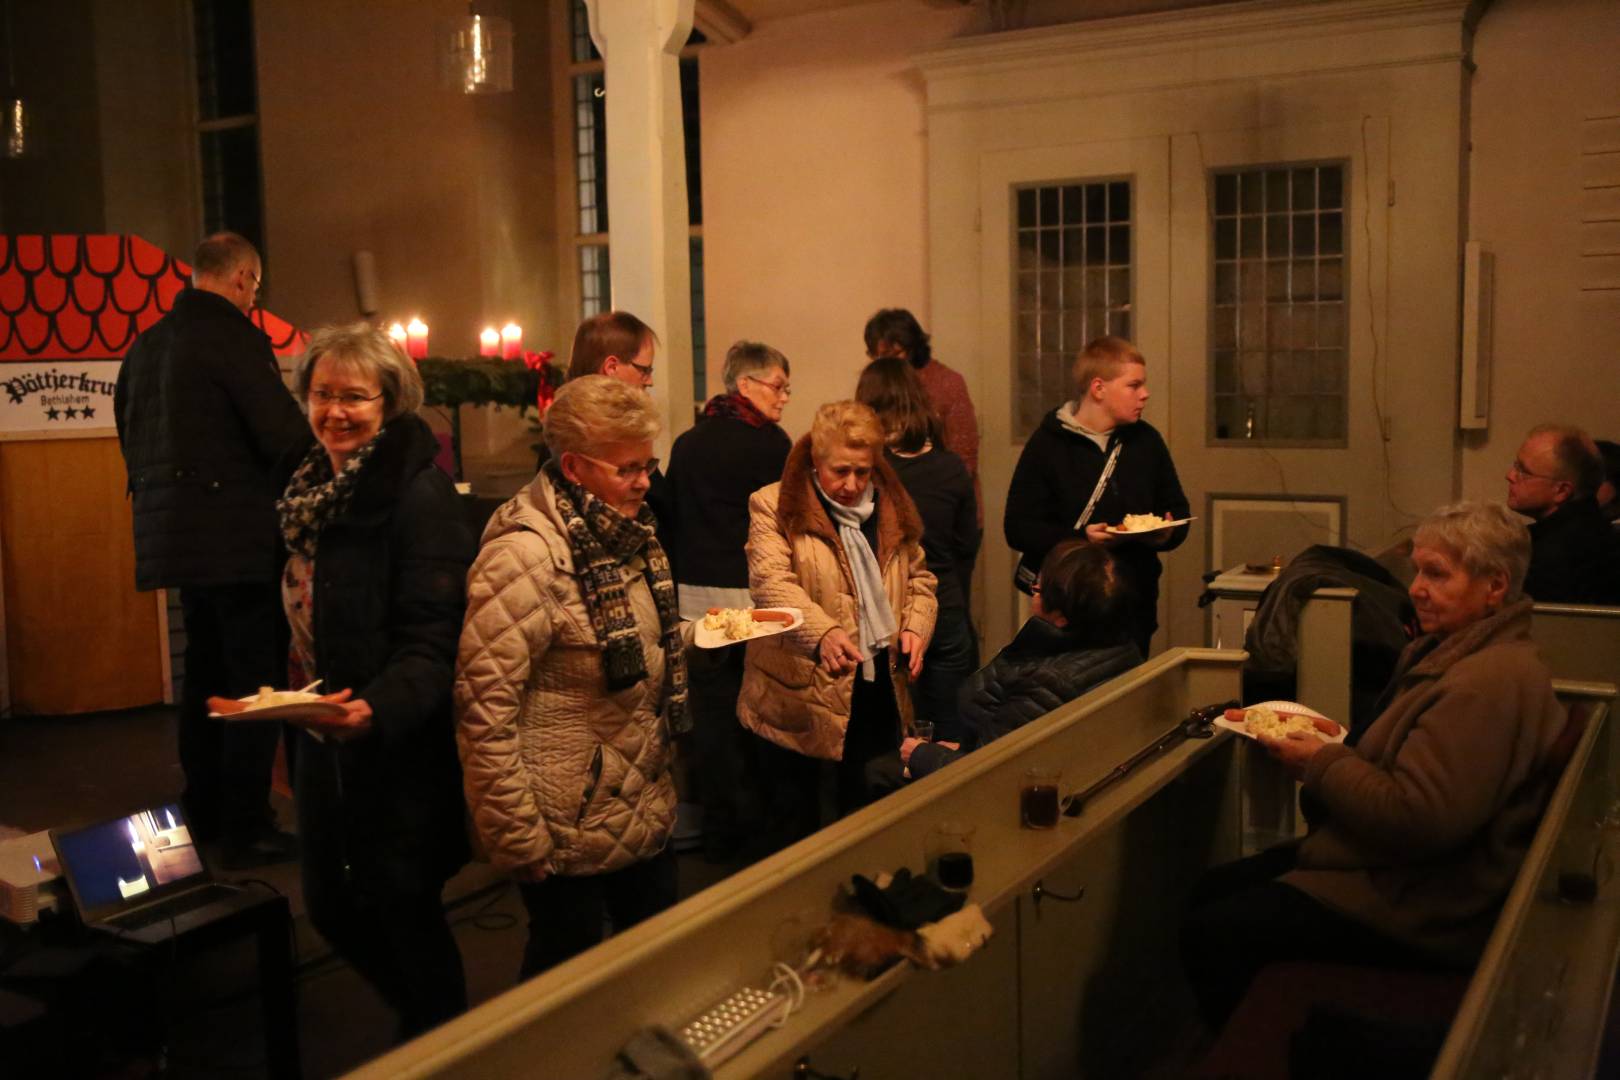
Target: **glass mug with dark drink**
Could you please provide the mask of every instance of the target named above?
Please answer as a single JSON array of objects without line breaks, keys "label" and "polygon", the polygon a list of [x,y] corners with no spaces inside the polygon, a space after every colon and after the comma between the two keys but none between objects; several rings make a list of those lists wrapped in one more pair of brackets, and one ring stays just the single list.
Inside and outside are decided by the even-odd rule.
[{"label": "glass mug with dark drink", "polygon": [[1061,769],[1054,767],[1032,767],[1026,771],[1020,794],[1020,814],[1023,827],[1035,829],[1051,829],[1056,827],[1059,815],[1059,782],[1061,778]]},{"label": "glass mug with dark drink", "polygon": [[954,892],[966,892],[972,883],[974,875],[972,844],[975,827],[964,823],[945,821],[932,825],[926,841],[925,857],[929,873],[941,887]]}]

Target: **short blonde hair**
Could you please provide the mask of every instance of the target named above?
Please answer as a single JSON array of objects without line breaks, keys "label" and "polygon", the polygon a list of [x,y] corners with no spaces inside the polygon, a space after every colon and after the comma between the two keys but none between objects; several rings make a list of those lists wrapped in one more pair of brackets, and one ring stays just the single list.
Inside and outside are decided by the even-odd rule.
[{"label": "short blonde hair", "polygon": [[1477,578],[1500,572],[1506,575],[1508,584],[1505,601],[1519,599],[1530,561],[1531,539],[1527,527],[1519,517],[1499,503],[1464,501],[1440,507],[1418,524],[1413,540],[1414,546],[1436,547],[1447,551],[1472,576]]},{"label": "short blonde hair", "polygon": [[852,400],[845,400],[822,405],[815,415],[810,432],[812,456],[819,461],[839,447],[868,448],[881,452],[886,440],[884,429],[874,410],[868,406]]},{"label": "short blonde hair", "polygon": [[1095,339],[1082,348],[1076,359],[1075,371],[1080,396],[1084,397],[1093,381],[1100,378],[1106,381],[1119,377],[1125,365],[1136,364],[1145,365],[1146,361],[1142,353],[1129,340],[1111,335],[1106,335]]},{"label": "short blonde hair", "polygon": [[342,325],[325,325],[314,330],[296,371],[295,384],[299,398],[307,403],[315,368],[320,359],[330,357],[338,369],[376,378],[384,396],[384,422],[418,410],[424,401],[424,387],[415,363],[408,358],[384,332],[363,322]]},{"label": "short blonde hair", "polygon": [[615,378],[598,374],[571,379],[560,388],[544,419],[544,439],[554,457],[570,452],[592,455],[610,443],[650,441],[660,432],[660,421],[650,395]]}]

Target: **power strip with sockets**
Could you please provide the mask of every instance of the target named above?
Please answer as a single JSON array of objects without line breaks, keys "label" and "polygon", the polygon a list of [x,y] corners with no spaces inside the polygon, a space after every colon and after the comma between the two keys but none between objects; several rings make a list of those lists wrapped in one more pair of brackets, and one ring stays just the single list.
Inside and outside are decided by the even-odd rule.
[{"label": "power strip with sockets", "polygon": [[734,993],[680,1028],[679,1035],[707,1067],[713,1069],[740,1051],[767,1029],[779,1024],[791,1010],[790,998],[780,992],[749,986]]}]

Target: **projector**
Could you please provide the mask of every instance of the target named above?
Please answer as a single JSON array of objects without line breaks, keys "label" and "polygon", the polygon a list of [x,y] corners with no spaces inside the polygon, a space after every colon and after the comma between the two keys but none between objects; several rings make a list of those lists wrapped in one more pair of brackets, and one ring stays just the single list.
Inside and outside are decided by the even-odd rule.
[{"label": "projector", "polygon": [[18,925],[27,925],[38,921],[40,912],[56,910],[58,901],[57,886],[60,876],[59,868],[49,834],[43,831],[0,842],[0,916]]}]

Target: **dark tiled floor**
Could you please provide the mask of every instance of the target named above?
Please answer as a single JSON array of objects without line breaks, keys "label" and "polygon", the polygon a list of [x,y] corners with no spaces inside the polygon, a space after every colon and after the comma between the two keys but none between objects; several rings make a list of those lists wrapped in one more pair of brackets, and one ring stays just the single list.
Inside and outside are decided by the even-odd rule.
[{"label": "dark tiled floor", "polygon": [[[174,799],[182,785],[174,753],[172,709],[152,708],[91,716],[0,719],[0,824],[28,832],[102,818]],[[168,1076],[183,1078],[265,1076],[265,1039],[255,987],[255,959],[251,944],[244,942],[177,965],[154,991],[169,998]],[[260,878],[288,896],[294,914],[298,955],[299,1032],[305,1077],[323,1078],[342,1074],[391,1046],[393,1017],[366,984],[324,944],[304,920],[296,866],[284,864],[224,877]],[[446,889],[446,899],[466,970],[470,996],[475,1005],[512,987],[526,931],[525,915],[515,890],[485,865],[469,865]],[[681,857],[681,896],[687,896],[725,873],[695,857]],[[289,804],[277,806],[284,822],[292,821]]]}]

